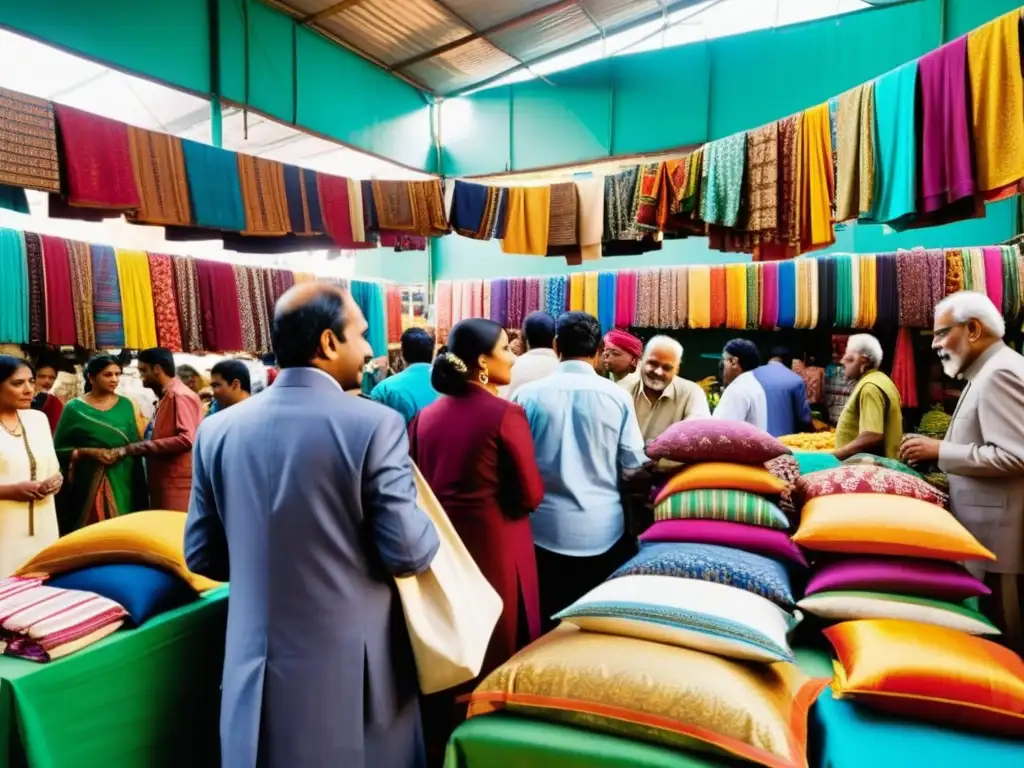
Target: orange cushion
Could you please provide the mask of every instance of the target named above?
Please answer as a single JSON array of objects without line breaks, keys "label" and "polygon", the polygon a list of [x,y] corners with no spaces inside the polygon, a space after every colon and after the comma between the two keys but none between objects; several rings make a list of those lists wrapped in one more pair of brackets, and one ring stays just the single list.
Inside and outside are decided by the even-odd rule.
[{"label": "orange cushion", "polygon": [[810,550],[856,554],[918,557],[950,561],[973,560],[995,560],[995,556],[948,512],[939,506],[915,499],[875,494],[843,494],[812,499],[803,507],[800,525],[792,540]]},{"label": "orange cushion", "polygon": [[659,493],[656,504],[674,494],[690,490],[721,489],[743,491],[761,495],[778,496],[788,489],[787,483],[764,468],[738,464],[715,462],[690,465],[673,476]]},{"label": "orange cushion", "polygon": [[832,686],[835,698],[849,697],[879,709],[913,719],[923,719],[965,728],[1021,736],[1024,732],[1024,661],[1012,651],[995,643],[952,629],[903,620],[862,620],[843,623],[825,630],[825,634],[836,650],[835,677]]}]

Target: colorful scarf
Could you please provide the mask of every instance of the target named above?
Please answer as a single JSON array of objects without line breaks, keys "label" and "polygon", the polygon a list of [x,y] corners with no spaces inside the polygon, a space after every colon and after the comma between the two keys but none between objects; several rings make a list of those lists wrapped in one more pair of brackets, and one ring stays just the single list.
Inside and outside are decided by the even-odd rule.
[{"label": "colorful scarf", "polygon": [[831,257],[818,258],[817,268],[818,282],[817,298],[818,302],[818,316],[815,328],[831,329],[834,325],[835,321],[836,298],[835,293],[835,259]]},{"label": "colorful scarf", "polygon": [[25,234],[19,231],[8,229],[0,229],[0,272],[4,277],[0,284],[0,343],[23,344],[29,342],[29,280],[25,240]]},{"label": "colorful scarf", "polygon": [[664,329],[671,328],[679,328],[678,315],[677,285],[675,275],[672,268],[666,267],[660,269],[657,274],[658,286],[658,305],[659,311],[656,326]]},{"label": "colorful scarf", "polygon": [[847,329],[853,327],[854,314],[853,297],[853,261],[851,256],[847,255],[834,256],[835,272],[835,291],[836,301],[834,327],[841,329]]},{"label": "colorful scarf", "polygon": [[602,333],[606,333],[614,327],[615,323],[616,281],[616,274],[612,272],[601,272],[598,276],[598,309],[597,316],[601,325]]},{"label": "colorful scarf", "polygon": [[755,260],[776,260],[796,256],[800,253],[802,210],[803,170],[802,129],[805,114],[801,113],[778,122],[779,138],[778,164],[779,168],[779,203],[778,207],[779,225],[775,241],[762,244],[755,252]]},{"label": "colorful scarf", "polygon": [[549,208],[547,242],[547,255],[564,254],[567,248],[578,250],[577,229],[577,197],[576,184],[572,182],[552,184],[549,189]]},{"label": "colorful scarf", "polygon": [[188,140],[182,140],[181,144],[185,167],[193,220],[196,226],[210,229],[240,232],[246,228],[245,208],[243,203],[238,161],[234,152]]},{"label": "colorful scarf", "polygon": [[157,339],[160,346],[175,352],[183,351],[182,338],[175,285],[175,271],[172,256],[153,253],[149,253],[148,257]]},{"label": "colorful scarf", "polygon": [[878,187],[871,213],[864,219],[877,223],[887,223],[895,228],[904,228],[913,221],[916,213],[917,153],[916,122],[917,65],[916,59],[876,79],[874,92],[877,130],[875,164]]},{"label": "colorful scarf", "polygon": [[239,319],[242,335],[242,341],[241,350],[252,352],[257,351],[256,324],[253,317],[255,309],[252,303],[252,297],[249,289],[246,268],[240,265],[233,265],[234,278],[238,300],[239,312]]},{"label": "colorful scarf", "polygon": [[650,328],[658,326],[659,310],[659,283],[657,271],[648,269],[636,272],[636,300],[634,324],[638,327]]},{"label": "colorful scarf", "polygon": [[96,348],[95,330],[93,316],[93,298],[91,258],[88,244],[65,239],[64,245],[70,277],[70,291],[72,298],[73,320],[75,331],[76,344],[84,349],[91,350]]},{"label": "colorful scarf", "polygon": [[60,173],[54,108],[51,102],[0,87],[0,133],[4,138],[3,162],[0,166],[0,185],[39,190],[51,193],[60,193]]},{"label": "colorful scarf", "polygon": [[1001,246],[1003,279],[1004,283],[1002,311],[1006,318],[1016,318],[1021,312],[1021,302],[1020,277],[1018,263],[1018,246]]},{"label": "colorful scarf", "polygon": [[746,160],[747,134],[743,132],[710,143],[705,145],[700,210],[701,219],[707,223],[736,228],[740,211]]},{"label": "colorful scarf", "polygon": [[615,326],[621,328],[628,328],[637,324],[636,318],[637,310],[637,295],[638,281],[636,272],[629,270],[617,272],[616,281],[616,301]]},{"label": "colorful scarf", "polygon": [[450,226],[446,215],[443,190],[439,178],[433,180],[409,182],[415,220],[415,228],[414,233],[422,237],[435,237],[442,236],[450,232]]},{"label": "colorful scarf", "polygon": [[[449,281],[437,281],[435,288],[434,304],[435,322],[438,343],[445,344],[453,324],[452,320],[453,298],[453,284]],[[496,303],[492,299],[492,311]],[[492,298],[495,293],[492,289]]]},{"label": "colorful scarf", "polygon": [[[265,268],[247,267],[246,269],[256,335],[256,352],[262,355],[272,353],[271,324],[272,307],[267,306],[265,293],[262,289],[264,280],[263,275]],[[401,307],[399,301],[399,331],[401,328]]]},{"label": "colorful scarf", "polygon": [[779,265],[775,263],[765,263],[761,265],[761,298],[760,329],[765,330],[773,330],[778,326],[779,312]]},{"label": "colorful scarf", "polygon": [[585,282],[583,273],[576,273],[569,276],[569,311],[582,312],[585,306]]},{"label": "colorful scarf", "polygon": [[1003,278],[1002,269],[1003,265],[1001,248],[997,246],[982,248],[985,276],[986,292],[993,305],[1001,310],[1003,305]]},{"label": "colorful scarf", "polygon": [[511,328],[521,328],[525,317],[525,303],[526,281],[524,278],[515,278],[509,280],[508,323]]},{"label": "colorful scarf", "polygon": [[605,207],[604,216],[605,220],[603,241],[619,241],[640,240],[643,234],[635,225],[634,210],[634,203],[639,175],[639,167],[635,166],[605,177]]},{"label": "colorful scarf", "polygon": [[407,232],[416,232],[416,222],[411,188],[409,182],[399,181],[386,181],[374,179],[372,183],[373,196],[380,229]]},{"label": "colorful scarf", "polygon": [[125,344],[129,349],[144,350],[158,345],[154,308],[152,282],[150,274],[148,254],[144,251],[120,249],[115,249],[115,254],[121,297],[121,307],[124,325]]},{"label": "colorful scarf", "polygon": [[962,251],[958,249],[954,249],[946,252],[946,285],[945,289],[947,296],[965,289],[965,280],[964,257]]},{"label": "colorful scarf", "polygon": [[544,308],[549,314],[556,318],[565,312],[566,308],[565,298],[567,287],[567,279],[564,277],[555,277],[548,279],[545,285]]},{"label": "colorful scarf", "polygon": [[192,222],[189,198],[189,187],[181,139],[171,135],[128,126],[128,133],[134,177],[139,196],[140,204],[137,212],[126,214],[130,221],[154,225],[173,226],[189,226]]},{"label": "colorful scarf", "polygon": [[246,225],[244,231],[246,235],[277,236],[288,234],[291,230],[287,200],[284,183],[284,169],[282,164],[272,160],[238,153],[237,158],[242,200],[245,213]]},{"label": "colorful scarf", "polygon": [[199,301],[199,289],[196,262],[192,257],[172,257],[179,324],[182,340],[182,347],[185,352],[195,352],[204,350],[203,343],[202,312]]},{"label": "colorful scarf", "polygon": [[91,245],[89,250],[91,255],[94,320],[97,347],[101,349],[119,349],[125,347],[125,334],[120,284],[117,265],[113,248],[106,246]]},{"label": "colorful scarf", "polygon": [[726,327],[732,329],[745,329],[747,324],[747,293],[748,289],[745,263],[725,265],[726,287]]},{"label": "colorful scarf", "polygon": [[855,219],[870,212],[874,201],[875,187],[874,136],[874,82],[847,91],[839,97],[837,120],[837,149],[838,155],[836,220],[841,222]]},{"label": "colorful scarf", "polygon": [[323,225],[325,231],[338,246],[345,249],[361,249],[372,247],[373,244],[356,240],[353,227],[352,210],[349,199],[350,190],[349,179],[318,173],[317,181]]},{"label": "colorful scarf", "polygon": [[835,189],[832,162],[832,150],[829,105],[825,103],[805,111],[802,132],[803,164],[803,212],[801,226],[802,238],[801,245],[804,252],[831,245],[836,241],[832,221],[834,193]]},{"label": "colorful scarf", "polygon": [[929,261],[924,249],[918,248],[909,251],[899,251],[897,255],[898,263],[898,279],[900,302],[900,325],[913,328],[928,328],[932,326],[934,307],[931,303],[931,294],[929,284]]},{"label": "colorful scarf", "polygon": [[896,253],[878,254],[875,258],[877,281],[876,314],[875,327],[887,329],[898,326],[899,320],[898,264]]},{"label": "colorful scarf", "polygon": [[675,267],[673,271],[676,283],[677,316],[679,328],[686,328],[688,324],[689,310],[689,271],[687,267]]},{"label": "colorful scarf", "polygon": [[745,264],[747,305],[746,310],[746,330],[756,330],[760,325],[762,297],[762,286],[760,265],[755,263]]},{"label": "colorful scarf", "polygon": [[659,196],[661,192],[661,185],[663,164],[658,163],[640,165],[639,170],[639,179],[636,209],[635,226],[642,231],[655,231],[659,230],[658,221],[658,214]]},{"label": "colorful scarf", "polygon": [[320,203],[317,175],[315,171],[285,164],[283,168],[283,178],[290,230],[297,235],[310,236],[322,233],[324,228]]},{"label": "colorful scarf", "polygon": [[68,202],[71,206],[121,211],[139,209],[140,197],[133,170],[132,157],[127,124],[59,104],[54,104],[62,152],[64,184]]},{"label": "colorful scarf", "polygon": [[62,238],[46,235],[41,235],[46,314],[46,339],[48,344],[56,346],[73,345],[77,342],[77,337],[70,265],[67,250],[67,241]]},{"label": "colorful scarf", "polygon": [[945,296],[945,253],[939,249],[932,249],[927,251],[928,275],[928,294],[927,321],[923,327],[931,328],[933,324],[935,309]]},{"label": "colorful scarf", "polygon": [[524,305],[524,309],[525,315],[541,310],[544,300],[542,289],[541,278],[527,278]]},{"label": "colorful scarf", "polygon": [[778,291],[779,299],[777,324],[779,328],[793,328],[796,322],[797,312],[797,272],[796,263],[792,261],[786,261],[778,264]]},{"label": "colorful scarf", "polygon": [[891,378],[900,396],[901,405],[906,408],[918,408],[917,383],[916,370],[913,345],[909,329],[902,327],[898,332],[892,366],[892,373]]},{"label": "colorful scarf", "polygon": [[508,207],[505,236],[501,243],[503,252],[513,254],[536,255],[547,255],[551,204],[551,186],[546,185],[537,187],[518,187],[508,189]]},{"label": "colorful scarf", "polygon": [[575,181],[578,213],[578,238],[583,262],[600,259],[605,215],[604,211],[605,201],[604,190],[605,182],[599,178]]},{"label": "colorful scarf", "polygon": [[711,327],[716,328],[724,327],[727,319],[727,279],[725,266],[711,266],[710,289]]},{"label": "colorful scarf", "polygon": [[507,327],[508,317],[508,279],[495,279],[490,282],[490,302],[489,315],[490,319],[503,327]]},{"label": "colorful scarf", "polygon": [[697,329],[706,329],[711,327],[711,268],[707,266],[692,266],[687,269],[688,275],[688,323],[690,328]]},{"label": "colorful scarf", "polygon": [[779,221],[779,123],[772,123],[747,134],[747,181],[749,192],[747,219],[744,228],[752,232],[765,233],[767,237],[774,238]]},{"label": "colorful scarf", "polygon": [[860,290],[859,294],[860,308],[858,313],[860,321],[859,327],[869,329],[874,327],[877,319],[877,302],[878,292],[877,273],[875,256],[871,254],[864,254],[859,257]]},{"label": "colorful scarf", "polygon": [[205,350],[223,352],[237,352],[245,349],[241,320],[241,310],[233,266],[227,263],[203,259],[195,260],[199,300],[202,317],[202,328]]}]

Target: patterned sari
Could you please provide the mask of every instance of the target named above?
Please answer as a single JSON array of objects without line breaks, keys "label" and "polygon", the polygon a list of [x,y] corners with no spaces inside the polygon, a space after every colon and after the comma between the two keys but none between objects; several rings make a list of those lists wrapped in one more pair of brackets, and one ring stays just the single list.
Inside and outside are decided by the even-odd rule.
[{"label": "patterned sari", "polygon": [[109,466],[87,457],[73,455],[75,450],[88,448],[113,449],[124,447],[140,440],[139,419],[134,406],[128,398],[120,397],[116,405],[107,411],[98,410],[81,399],[71,400],[65,408],[54,439],[55,446],[65,482],[57,501],[61,536],[96,522],[143,509],[148,506],[146,479],[141,459],[136,457],[126,457]]}]

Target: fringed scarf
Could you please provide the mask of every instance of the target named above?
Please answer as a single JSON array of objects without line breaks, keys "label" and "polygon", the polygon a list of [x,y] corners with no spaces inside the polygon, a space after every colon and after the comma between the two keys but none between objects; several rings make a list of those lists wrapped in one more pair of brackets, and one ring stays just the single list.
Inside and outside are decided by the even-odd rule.
[{"label": "fringed scarf", "polygon": [[70,206],[118,211],[132,211],[139,208],[140,198],[133,170],[132,157],[127,124],[59,104],[55,104],[54,108],[59,129],[65,190]]},{"label": "fringed scarf", "polygon": [[324,227],[320,203],[316,171],[285,164],[283,168],[283,178],[290,230],[296,235],[311,236],[323,233]]},{"label": "fringed scarf", "polygon": [[243,203],[238,161],[234,152],[188,140],[182,140],[181,144],[186,172],[192,215],[195,226],[216,230],[240,232],[246,228],[245,208]]},{"label": "fringed scarf", "polygon": [[179,303],[177,298],[174,260],[172,256],[153,253],[149,253],[148,258],[158,345],[174,352],[183,352],[183,343],[178,309]]},{"label": "fringed scarf", "polygon": [[77,241],[67,240],[65,242],[71,274],[71,286],[74,310],[77,345],[83,349],[92,350],[97,348],[93,304],[93,286],[91,254],[89,244]]},{"label": "fringed scarf", "polygon": [[0,87],[0,133],[3,137],[3,149],[0,155],[0,185],[39,190],[50,193],[60,193],[60,173],[54,107],[51,102]]},{"label": "fringed scarf", "polygon": [[242,200],[245,212],[245,235],[278,236],[288,234],[291,230],[291,226],[284,182],[284,168],[280,162],[238,153],[237,158]]},{"label": "fringed scarf", "polygon": [[140,223],[167,226],[189,226],[192,222],[189,194],[189,186],[181,139],[171,135],[128,126],[128,133],[134,177],[139,193],[140,204],[137,212],[127,214],[128,220]]},{"label": "fringed scarf", "polygon": [[34,344],[45,344],[47,340],[47,316],[45,275],[42,242],[38,233],[25,232],[26,261],[29,285],[29,343]]},{"label": "fringed scarf", "polygon": [[0,282],[0,343],[25,344],[29,342],[29,279],[26,254],[25,233],[9,229],[0,229],[0,273],[5,277]]},{"label": "fringed scarf", "polygon": [[94,321],[97,347],[101,349],[119,349],[125,347],[125,334],[119,276],[113,247],[106,246],[90,245],[91,256]]}]

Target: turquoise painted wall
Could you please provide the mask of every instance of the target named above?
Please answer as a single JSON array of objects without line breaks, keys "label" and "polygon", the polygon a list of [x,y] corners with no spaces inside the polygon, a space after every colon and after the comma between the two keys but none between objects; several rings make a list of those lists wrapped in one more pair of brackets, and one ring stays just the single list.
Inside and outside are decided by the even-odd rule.
[{"label": "turquoise painted wall", "polygon": [[[292,18],[255,0],[249,0],[249,106],[272,117],[418,169],[436,171],[430,106],[421,91],[372,65],[368,61],[294,22]],[[210,27],[207,0],[44,0],[0,0],[0,25],[101,62],[199,94],[211,94]],[[216,0],[219,19],[221,96],[237,103],[245,103],[244,0]]]},{"label": "turquoise painted wall", "polygon": [[769,122],[806,108],[879,75],[938,46],[1021,4],[1021,0],[923,0],[915,3],[858,12],[839,17],[669,49],[607,59],[547,77],[550,83],[535,80],[444,101],[440,107],[444,173],[448,175],[474,175],[573,163],[624,154],[663,151],[697,144]]},{"label": "turquoise painted wall", "polygon": [[429,251],[396,253],[390,250],[376,249],[356,252],[354,278],[381,279],[401,284],[430,283],[430,260]]}]

